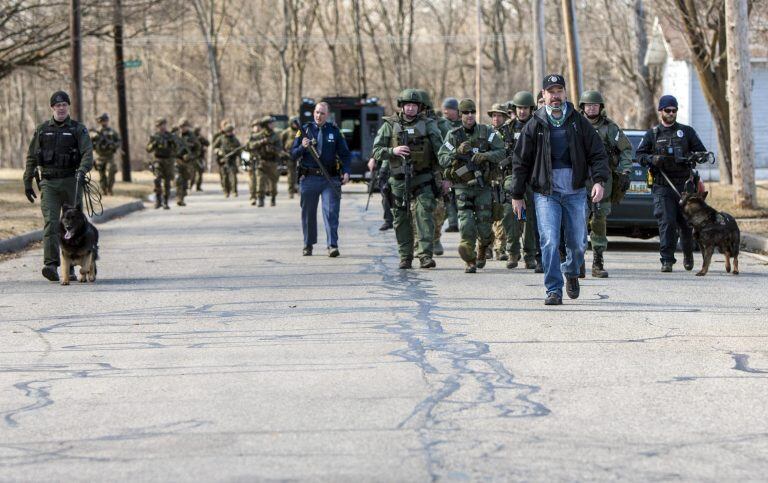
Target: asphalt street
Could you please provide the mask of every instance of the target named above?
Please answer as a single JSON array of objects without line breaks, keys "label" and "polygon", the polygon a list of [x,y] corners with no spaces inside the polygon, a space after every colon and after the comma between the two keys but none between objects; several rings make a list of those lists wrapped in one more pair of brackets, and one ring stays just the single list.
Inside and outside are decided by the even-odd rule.
[{"label": "asphalt street", "polygon": [[611,278],[582,280],[582,296],[559,307],[544,307],[543,276],[495,261],[475,275],[466,274],[456,252],[458,234],[444,234],[445,253],[434,270],[398,271],[393,232],[379,233],[380,205],[375,197],[367,214],[362,184],[343,196],[339,259],[328,258],[321,243],[312,257],[303,257],[298,199],[288,200],[284,185],[275,208],[250,207],[242,185],[240,198],[225,199],[213,184],[189,197],[187,208],[149,209],[102,225],[97,283],[60,286],[41,278],[42,252],[38,248],[0,264],[0,481],[384,481],[763,480],[768,472],[768,302],[768,264],[744,253],[739,276],[724,273],[722,255],[716,255],[709,275],[698,278],[678,265],[672,274],[659,274],[658,254],[648,242],[612,244],[605,258]]}]

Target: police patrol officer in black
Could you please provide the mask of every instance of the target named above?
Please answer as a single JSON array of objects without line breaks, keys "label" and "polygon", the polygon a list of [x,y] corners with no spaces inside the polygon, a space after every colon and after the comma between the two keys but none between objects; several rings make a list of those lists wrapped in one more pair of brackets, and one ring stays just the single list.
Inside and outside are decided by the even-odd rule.
[{"label": "police patrol officer in black", "polygon": [[52,281],[59,281],[57,268],[60,264],[59,253],[59,225],[63,204],[74,205],[80,204],[86,173],[93,167],[93,146],[86,127],[69,117],[70,99],[66,92],[58,91],[51,96],[50,103],[53,118],[37,126],[29,146],[23,178],[26,198],[33,204],[36,196],[33,186],[33,180],[38,180],[44,224],[43,244],[44,258],[43,276]]},{"label": "police patrol officer in black", "polygon": [[[678,106],[676,98],[670,95],[660,97],[658,109],[661,123],[647,131],[637,150],[638,161],[649,168],[653,177],[653,188],[654,212],[659,228],[661,263],[661,272],[671,272],[676,259],[674,255],[679,233],[684,255],[684,268],[690,271],[693,267],[693,242],[691,228],[684,218],[679,204],[680,198],[678,194],[686,190],[695,192],[698,182],[698,178],[687,159],[691,153],[707,151],[693,128],[676,122]],[[670,188],[670,182],[675,186]],[[669,180],[665,179],[664,173]]]}]

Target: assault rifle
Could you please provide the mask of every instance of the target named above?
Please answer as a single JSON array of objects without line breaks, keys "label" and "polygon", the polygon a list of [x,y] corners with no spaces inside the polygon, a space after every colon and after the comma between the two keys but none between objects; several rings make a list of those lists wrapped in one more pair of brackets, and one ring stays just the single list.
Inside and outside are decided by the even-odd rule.
[{"label": "assault rifle", "polygon": [[472,172],[475,179],[468,182],[469,185],[476,184],[480,189],[485,188],[485,182],[483,178],[483,173],[481,168],[472,159],[475,152],[471,152],[467,154],[456,154],[456,159],[462,162],[465,165],[456,170],[456,174],[460,176],[468,172]]},{"label": "assault rifle", "polygon": [[336,194],[340,199],[341,195],[341,189],[339,188],[337,189],[330,176],[326,168],[321,161],[319,152],[318,152],[316,147],[317,143],[316,139],[311,138],[301,125],[299,128],[302,136],[310,140],[309,151],[319,170],[328,183],[330,184]]},{"label": "assault rifle", "polygon": [[[410,156],[402,156],[403,160],[404,178],[404,201],[407,215],[411,217],[411,209],[410,205],[411,199],[411,188],[413,172],[413,166],[411,157]],[[408,146],[408,136],[406,128],[401,123],[401,140],[400,138],[401,145]]]},{"label": "assault rifle", "polygon": [[378,167],[378,162],[374,169],[371,173],[371,176],[368,187],[368,195],[365,209],[366,213],[368,210],[371,198],[374,191],[374,185],[377,181],[377,175],[379,170]]}]

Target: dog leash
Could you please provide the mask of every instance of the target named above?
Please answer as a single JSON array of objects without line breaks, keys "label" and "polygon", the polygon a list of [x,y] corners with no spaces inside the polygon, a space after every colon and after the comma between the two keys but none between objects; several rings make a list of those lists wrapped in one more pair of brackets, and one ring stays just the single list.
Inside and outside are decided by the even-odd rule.
[{"label": "dog leash", "polygon": [[[84,176],[83,197],[85,210],[89,217],[99,216],[103,213],[102,194],[98,186],[94,185],[89,174],[85,173]],[[79,178],[76,176],[75,195],[75,200],[77,200],[79,189]],[[95,205],[99,205],[99,212],[96,213]]]},{"label": "dog leash", "polygon": [[677,195],[680,199],[682,196],[668,177],[666,173],[661,169],[659,169],[659,171],[662,175],[669,185]]}]

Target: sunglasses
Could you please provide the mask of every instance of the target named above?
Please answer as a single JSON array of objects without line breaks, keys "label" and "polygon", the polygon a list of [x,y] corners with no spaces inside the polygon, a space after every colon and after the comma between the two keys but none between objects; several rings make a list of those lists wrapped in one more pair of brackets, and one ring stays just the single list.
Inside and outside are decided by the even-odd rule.
[{"label": "sunglasses", "polygon": [[677,113],[678,109],[674,108],[665,108],[667,109],[663,109],[663,112],[668,114]]},{"label": "sunglasses", "polygon": [[472,111],[461,111],[462,114],[476,114],[476,111],[474,110],[470,110]]}]

